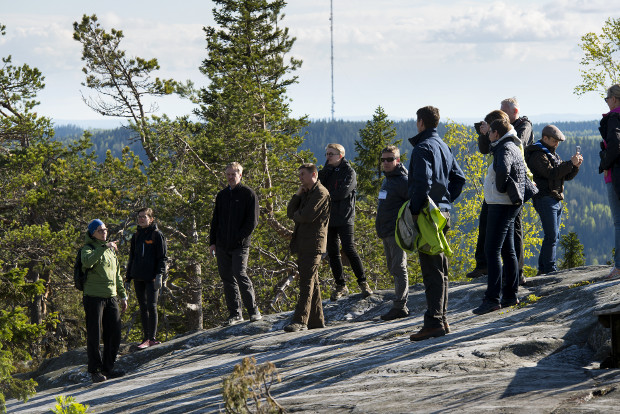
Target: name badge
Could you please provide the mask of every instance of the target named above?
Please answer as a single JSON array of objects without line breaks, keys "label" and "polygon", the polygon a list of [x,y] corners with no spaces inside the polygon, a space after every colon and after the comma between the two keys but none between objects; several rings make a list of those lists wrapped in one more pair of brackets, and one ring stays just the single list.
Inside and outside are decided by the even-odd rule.
[{"label": "name badge", "polygon": [[387,195],[387,191],[385,190],[381,190],[379,193],[378,199],[382,200],[385,199],[386,199]]}]

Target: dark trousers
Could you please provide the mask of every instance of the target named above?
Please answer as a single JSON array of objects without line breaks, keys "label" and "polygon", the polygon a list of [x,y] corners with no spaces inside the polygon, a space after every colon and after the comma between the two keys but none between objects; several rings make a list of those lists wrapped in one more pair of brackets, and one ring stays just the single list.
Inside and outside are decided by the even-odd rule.
[{"label": "dark trousers", "polygon": [[158,289],[154,289],[154,281],[144,281],[134,279],[134,287],[140,310],[142,327],[143,327],[143,340],[154,340],[157,332],[158,320],[157,306],[159,291]]},{"label": "dark trousers", "polygon": [[[487,225],[488,205],[485,200],[483,202],[479,218],[479,230],[475,254],[476,268],[487,269],[487,262],[485,250],[485,241]],[[522,228],[521,209],[515,219],[514,226],[514,242],[518,263],[520,276],[523,272],[524,262],[523,230]]]},{"label": "dark trousers", "polygon": [[366,282],[364,270],[361,260],[354,246],[354,225],[344,225],[335,227],[328,227],[327,244],[327,252],[329,257],[330,265],[335,281],[337,285],[345,285],[346,281],[344,277],[343,267],[340,253],[339,240],[342,246],[342,250],[346,255],[359,284]]},{"label": "dark trousers", "polygon": [[[418,251],[421,271],[425,288],[425,292],[427,304],[427,309],[424,315],[424,327],[431,328],[443,327],[443,325],[447,320],[448,290],[449,285],[448,278],[448,258],[442,253],[435,255],[428,255]],[[441,212],[448,219],[448,223],[444,229],[445,234],[449,227],[449,212]]]},{"label": "dark trousers", "polygon": [[216,246],[216,253],[218,269],[221,278],[223,282],[225,298],[230,317],[238,316],[242,316],[243,304],[251,316],[258,312],[255,301],[255,294],[252,282],[246,272],[249,253],[249,248],[240,248],[232,250],[226,250]]},{"label": "dark trousers", "polygon": [[[87,342],[88,372],[92,373],[99,372],[108,372],[112,371],[120,345],[121,339],[121,324],[120,313],[116,297],[108,298],[104,298],[88,296],[83,296],[83,302],[86,318]],[[100,350],[100,341],[103,340],[103,354]]]},{"label": "dark trousers", "polygon": [[519,274],[518,263],[514,240],[514,224],[522,206],[494,204],[490,204],[488,209],[487,228],[485,247],[488,270],[488,284],[485,299],[494,303],[500,303],[500,291],[502,295],[502,301],[510,302],[516,299],[519,285]]},{"label": "dark trousers", "polygon": [[293,322],[306,325],[310,328],[319,328],[324,326],[324,319],[321,296],[318,270],[322,255],[320,253],[314,254],[300,254],[297,261],[299,274],[299,289],[300,287],[299,298],[295,310],[293,318]]}]

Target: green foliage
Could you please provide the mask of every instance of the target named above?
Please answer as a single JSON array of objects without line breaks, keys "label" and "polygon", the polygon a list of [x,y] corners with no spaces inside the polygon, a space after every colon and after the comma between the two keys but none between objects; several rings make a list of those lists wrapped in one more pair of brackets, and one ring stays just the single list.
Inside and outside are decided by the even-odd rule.
[{"label": "green foliage", "polygon": [[559,266],[560,269],[569,269],[585,265],[585,258],[583,254],[583,246],[580,242],[576,232],[570,232],[567,234],[561,236],[559,244],[564,251],[563,257]]},{"label": "green foliage", "polygon": [[74,397],[70,396],[64,396],[60,395],[55,397],[57,403],[53,409],[49,410],[55,414],[80,414],[87,413],[89,406],[81,404],[76,401]]},{"label": "green foliage", "polygon": [[598,92],[604,97],[607,89],[612,85],[620,83],[620,66],[618,60],[620,56],[620,18],[609,18],[605,23],[602,29],[602,34],[598,34],[590,32],[581,37],[582,43],[578,44],[584,52],[584,56],[581,61],[580,64],[586,68],[580,70],[583,83],[575,87],[574,94],[581,95],[587,92]]},{"label": "green foliage", "polygon": [[256,361],[254,357],[245,357],[240,364],[235,365],[234,369],[232,374],[223,380],[223,389],[222,393],[227,413],[283,413],[284,409],[270,394],[271,387],[276,381],[280,383],[281,379],[273,363],[269,362],[256,366]]},{"label": "green foliage", "polygon": [[[382,168],[380,158],[382,149],[389,145],[393,145],[397,146],[401,145],[402,140],[396,140],[396,130],[381,106],[375,110],[372,120],[367,121],[366,126],[359,131],[360,140],[355,141],[355,148],[357,155],[354,159],[356,171],[358,179],[358,191],[361,197],[370,200],[376,200],[383,180]],[[401,159],[404,163],[405,158]]]}]

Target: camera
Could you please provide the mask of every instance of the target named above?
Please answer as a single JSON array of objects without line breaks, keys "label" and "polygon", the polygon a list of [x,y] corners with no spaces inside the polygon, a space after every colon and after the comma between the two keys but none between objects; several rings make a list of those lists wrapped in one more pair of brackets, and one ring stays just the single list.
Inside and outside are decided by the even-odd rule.
[{"label": "camera", "polygon": [[474,125],[476,132],[480,135],[482,135],[480,129],[482,122],[478,122],[474,123]]}]

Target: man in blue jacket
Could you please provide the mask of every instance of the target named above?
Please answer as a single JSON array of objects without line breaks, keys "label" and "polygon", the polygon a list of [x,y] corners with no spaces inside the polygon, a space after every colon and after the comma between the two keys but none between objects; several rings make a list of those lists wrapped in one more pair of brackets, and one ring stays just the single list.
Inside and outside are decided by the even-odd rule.
[{"label": "man in blue jacket", "polygon": [[[429,198],[435,203],[449,222],[451,205],[460,195],[466,180],[465,176],[452,154],[450,149],[436,132],[440,117],[438,108],[427,106],[417,110],[417,126],[418,134],[408,140],[413,146],[411,154],[408,179],[408,185],[411,212],[415,223],[418,216]],[[424,325],[420,331],[410,336],[411,341],[418,341],[445,335],[449,330],[447,319],[448,285],[448,261],[445,254],[429,255],[418,251],[427,302],[427,310],[424,316]],[[448,225],[443,230],[447,231]]]},{"label": "man in blue jacket", "polygon": [[395,298],[393,302],[392,309],[380,318],[385,321],[408,317],[407,299],[409,288],[407,266],[407,255],[396,242],[395,233],[396,222],[400,208],[408,199],[408,170],[400,163],[400,149],[395,146],[387,146],[382,151],[380,160],[385,176],[379,194],[376,221],[375,223],[377,234],[382,240],[388,268],[394,279],[395,291]]},{"label": "man in blue jacket", "polygon": [[226,168],[226,178],[229,185],[217,194],[210,231],[210,253],[215,255],[217,259],[218,270],[224,286],[224,292],[229,315],[226,325],[233,325],[243,321],[242,310],[242,302],[248,312],[251,322],[263,319],[256,304],[253,284],[246,272],[251,235],[258,223],[259,207],[257,196],[253,190],[241,183],[243,168],[238,162],[232,162]]}]

